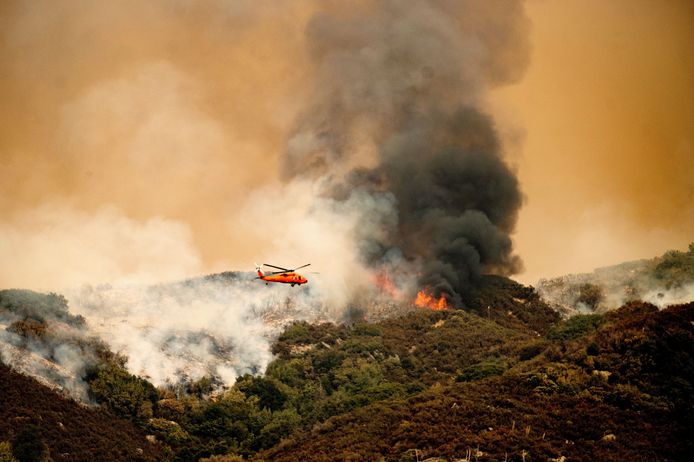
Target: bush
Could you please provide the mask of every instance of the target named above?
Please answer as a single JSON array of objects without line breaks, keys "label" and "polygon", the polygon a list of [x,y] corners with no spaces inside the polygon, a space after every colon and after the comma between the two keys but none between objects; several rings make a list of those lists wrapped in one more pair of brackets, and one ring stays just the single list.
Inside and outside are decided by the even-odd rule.
[{"label": "bush", "polygon": [[595,284],[586,283],[579,286],[578,289],[579,293],[575,303],[582,304],[593,310],[597,309],[600,304],[604,298],[601,287]]},{"label": "bush", "polygon": [[377,324],[362,323],[358,323],[353,326],[352,331],[354,335],[359,336],[379,336],[383,333],[381,329]]},{"label": "bush", "polygon": [[81,327],[85,325],[85,319],[81,316],[73,316],[68,311],[68,303],[64,296],[54,293],[45,294],[28,290],[11,289],[9,290],[0,290],[0,312],[5,311],[13,314],[21,318],[33,318],[42,321],[46,319],[53,319],[67,323],[77,327]]},{"label": "bush", "polygon": [[263,427],[258,438],[258,446],[261,448],[268,448],[273,446],[278,443],[281,439],[292,433],[301,423],[301,417],[293,408],[273,413],[270,422]]},{"label": "bush", "polygon": [[199,462],[245,462],[242,456],[234,454],[227,454],[225,455],[216,455],[201,459]]},{"label": "bush", "polygon": [[330,349],[332,350],[326,350],[316,354],[313,358],[312,362],[314,370],[319,374],[323,374],[327,373],[341,365],[342,361],[346,358],[346,354],[344,352]]},{"label": "bush", "polygon": [[478,380],[486,377],[503,374],[509,366],[506,363],[499,359],[489,359],[466,368],[464,372],[456,377],[456,381],[460,382],[464,382]]},{"label": "bush", "polygon": [[658,279],[664,282],[666,287],[676,287],[694,281],[694,252],[691,251],[694,243],[690,244],[688,252],[668,251],[660,258],[653,271],[653,275]]},{"label": "bush", "polygon": [[153,385],[145,380],[131,374],[125,370],[113,364],[102,364],[88,369],[86,380],[89,386],[89,395],[99,403],[105,405],[109,410],[122,417],[138,420],[151,418],[153,410],[158,399],[157,392]]},{"label": "bush", "polygon": [[599,314],[589,314],[587,315],[577,315],[572,317],[551,329],[547,334],[547,338],[551,340],[571,340],[577,338],[597,329],[604,321],[604,316]]},{"label": "bush", "polygon": [[188,384],[186,388],[189,394],[195,396],[199,399],[201,399],[205,396],[208,396],[214,389],[216,384],[215,380],[207,376],[204,376],[199,379]]},{"label": "bush", "polygon": [[173,398],[166,398],[158,401],[157,406],[157,416],[170,420],[179,420],[184,414],[186,410],[184,403],[177,399]]},{"label": "bush", "polygon": [[526,361],[531,359],[535,357],[544,351],[547,347],[547,342],[543,341],[534,341],[534,342],[522,345],[518,350],[518,356],[521,361]]},{"label": "bush", "polygon": [[274,411],[281,409],[287,400],[287,396],[283,393],[273,379],[261,377],[255,377],[247,374],[238,379],[235,388],[242,392],[248,397],[254,396],[258,398],[258,404],[261,409],[269,409]]},{"label": "bush", "polygon": [[170,444],[179,444],[188,439],[189,437],[188,433],[184,430],[181,427],[177,422],[159,418],[153,418],[148,421],[147,428],[149,431],[164,441]]},{"label": "bush", "polygon": [[586,350],[586,354],[592,356],[596,356],[600,354],[600,349],[596,342],[592,342],[587,345]]},{"label": "bush", "polygon": [[0,443],[0,462],[18,462],[16,458],[14,457],[11,444],[6,441]]},{"label": "bush", "polygon": [[27,425],[15,438],[12,444],[12,455],[21,462],[45,462],[49,457],[49,452],[48,448],[41,437],[39,429],[36,425]]},{"label": "bush", "polygon": [[46,336],[47,328],[46,322],[43,320],[39,320],[31,318],[26,318],[23,320],[16,321],[7,328],[8,331],[13,332],[26,339],[33,338],[38,339],[42,339]]}]

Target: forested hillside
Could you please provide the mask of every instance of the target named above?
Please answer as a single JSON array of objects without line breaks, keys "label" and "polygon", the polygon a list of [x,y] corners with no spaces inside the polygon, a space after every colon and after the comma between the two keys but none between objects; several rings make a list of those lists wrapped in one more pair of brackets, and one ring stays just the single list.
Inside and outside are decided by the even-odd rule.
[{"label": "forested hillside", "polygon": [[97,408],[86,407],[58,394],[30,378],[13,371],[0,363],[0,461],[11,461],[10,454],[14,449],[14,456],[21,461],[25,460],[84,461],[88,460],[109,461],[150,461],[161,460],[163,456],[162,447],[147,441],[144,432],[125,419],[115,417]]},{"label": "forested hillside", "polygon": [[[488,277],[467,297],[466,308],[437,311],[418,309],[383,321],[346,324],[294,322],[273,343],[274,358],[263,375],[242,375],[231,388],[224,388],[215,376],[156,388],[146,380],[126,371],[127,359],[100,346],[86,364],[83,379],[88,397],[100,409],[84,409],[4,367],[3,395],[22,405],[2,406],[5,420],[0,439],[13,444],[25,426],[55,460],[79,460],[86,450],[97,460],[153,459],[183,461],[210,460],[347,461],[474,460],[482,461],[581,460],[688,460],[694,449],[692,441],[694,364],[694,303],[662,309],[637,301],[605,314],[578,315],[565,320],[541,301],[534,290],[504,278]],[[54,345],[52,330],[22,329],[23,342]],[[55,406],[72,406],[89,417],[74,417],[90,427],[83,430],[65,410],[54,410]],[[107,421],[115,430],[101,431]],[[83,438],[65,432],[76,429]]]},{"label": "forested hillside", "polygon": [[[694,379],[694,304],[673,307],[660,311],[648,304],[634,303],[606,315],[578,316],[556,326],[546,336],[530,340],[511,335],[497,346],[485,345],[473,336],[468,337],[480,356],[471,361],[465,355],[441,368],[461,367],[453,379],[443,380],[410,397],[397,397],[357,409],[296,433],[276,447],[261,453],[258,459],[323,461],[336,460],[424,460],[431,457],[485,461],[498,460],[615,460],[687,460],[694,449],[691,438],[693,410],[691,396]],[[428,326],[461,322],[458,314],[432,321]]]}]

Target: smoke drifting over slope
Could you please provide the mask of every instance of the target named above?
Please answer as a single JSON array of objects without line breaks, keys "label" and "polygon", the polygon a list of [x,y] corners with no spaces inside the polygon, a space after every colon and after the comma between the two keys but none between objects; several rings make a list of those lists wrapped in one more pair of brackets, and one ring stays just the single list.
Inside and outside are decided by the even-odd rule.
[{"label": "smoke drifting over slope", "polygon": [[176,283],[148,286],[86,287],[70,295],[71,302],[78,312],[89,320],[90,331],[99,335],[116,351],[128,354],[128,367],[133,373],[146,377],[157,385],[174,384],[178,381],[196,380],[204,376],[215,378],[226,384],[232,384],[238,376],[248,373],[255,374],[262,372],[272,358],[270,343],[286,324],[294,319],[325,320],[328,316],[319,300],[306,291],[295,294],[290,299],[281,287],[259,291],[251,273],[225,273]]},{"label": "smoke drifting over slope", "polygon": [[[65,228],[74,227],[71,215],[92,216],[98,225],[104,206],[138,224],[161,218],[192,238],[182,246],[186,268],[196,259],[206,272],[251,264],[261,253],[275,259],[280,255],[316,262],[321,258],[290,243],[269,246],[263,231],[274,225],[301,228],[294,223],[278,222],[269,214],[249,223],[246,211],[266,201],[250,194],[259,189],[282,191],[270,198],[302,212],[293,214],[298,221],[337,214],[345,207],[325,202],[348,202],[351,210],[362,207],[360,225],[343,232],[338,240],[361,250],[358,258],[377,268],[382,262],[405,261],[434,291],[459,292],[482,270],[510,273],[519,267],[508,240],[521,201],[517,180],[501,159],[502,149],[493,125],[482,109],[489,88],[519,80],[528,62],[528,22],[521,1],[480,2],[364,0],[355,4],[338,2],[201,2],[190,5],[163,0],[143,6],[127,1],[105,7],[78,2],[28,4],[11,0],[2,11],[9,27],[3,31],[1,93],[6,103],[0,130],[0,150],[10,181],[2,185],[3,234],[24,228],[12,249],[0,251],[21,254],[22,247],[44,239],[46,228],[21,226],[24,215],[48,213],[46,220]],[[62,290],[66,278],[37,277],[5,271],[3,282],[15,286]],[[296,184],[312,183],[324,195],[313,205],[284,199]],[[61,224],[44,204],[70,211]],[[74,256],[64,263],[70,273],[81,264]],[[313,236],[330,240],[335,231],[320,229]],[[38,257],[56,261],[50,251]]]},{"label": "smoke drifting over slope", "polygon": [[[0,91],[8,107],[0,116],[14,122],[0,125],[0,148],[12,182],[1,186],[0,258],[17,263],[0,271],[2,284],[66,292],[72,308],[117,351],[130,356],[129,368],[160,383],[183,370],[192,379],[208,373],[233,381],[237,374],[262,370],[270,359],[269,343],[275,329],[260,322],[265,313],[292,305],[297,319],[340,319],[365,310],[365,299],[378,292],[376,278],[383,273],[394,275],[398,292],[410,304],[421,287],[461,305],[466,290],[484,270],[508,275],[521,267],[509,240],[522,199],[515,173],[504,162],[502,145],[491,118],[483,109],[489,89],[519,80],[528,62],[527,22],[521,2],[363,0],[359,2],[199,2],[191,4],[163,0],[142,5],[131,1],[103,6],[86,2],[40,2],[41,8],[13,0],[2,11],[14,19],[0,42],[3,55]],[[170,288],[160,294],[140,287],[156,282],[224,268],[250,268],[254,260],[290,266],[310,261],[322,274],[288,295],[253,281],[239,289],[217,284]],[[86,281],[98,289],[73,289]]]},{"label": "smoke drifting over slope", "polygon": [[[328,181],[324,193],[338,201],[352,201],[357,194],[365,198],[363,221],[382,224],[380,236],[360,235],[363,258],[373,266],[392,262],[393,254],[413,265],[420,281],[437,295],[444,293],[460,304],[463,291],[485,270],[509,274],[520,269],[520,260],[513,255],[510,237],[522,199],[517,179],[502,159],[500,142],[492,122],[479,108],[487,90],[495,85],[512,82],[521,75],[527,61],[527,22],[520,2],[497,4],[477,2],[410,2],[382,1],[365,3],[353,11],[328,11],[313,16],[307,27],[308,46],[316,71],[310,102],[300,117],[283,159],[287,178],[322,177]],[[390,214],[369,210],[370,204],[386,198],[395,206]]]}]

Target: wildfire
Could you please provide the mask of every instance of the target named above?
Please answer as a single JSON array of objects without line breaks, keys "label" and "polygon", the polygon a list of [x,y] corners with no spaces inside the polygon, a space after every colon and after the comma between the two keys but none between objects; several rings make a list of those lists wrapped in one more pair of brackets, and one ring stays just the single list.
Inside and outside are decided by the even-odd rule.
[{"label": "wildfire", "polygon": [[448,305],[445,296],[441,295],[438,299],[424,290],[420,290],[417,294],[414,304],[419,307],[424,308],[440,311],[448,309]]},{"label": "wildfire", "polygon": [[386,267],[384,266],[380,272],[376,275],[374,281],[376,285],[380,290],[383,293],[394,299],[398,298],[398,290],[393,281],[391,277],[390,273]]}]

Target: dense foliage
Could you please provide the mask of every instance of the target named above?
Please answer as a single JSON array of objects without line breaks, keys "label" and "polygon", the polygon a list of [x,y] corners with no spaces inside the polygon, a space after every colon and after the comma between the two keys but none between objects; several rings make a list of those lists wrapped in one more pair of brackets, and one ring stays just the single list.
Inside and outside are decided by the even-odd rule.
[{"label": "dense foliage", "polygon": [[694,446],[690,436],[693,429],[694,411],[691,396],[694,379],[694,304],[671,307],[661,311],[649,304],[633,303],[603,317],[585,317],[567,321],[553,329],[552,339],[538,338],[524,345],[512,341],[517,347],[468,367],[453,382],[441,380],[420,393],[381,401],[332,418],[296,433],[283,443],[259,455],[257,459],[318,461],[341,460],[423,460],[430,457],[487,461],[498,460],[604,460],[689,460]]},{"label": "dense foliage", "polygon": [[691,243],[687,252],[683,252],[672,250],[667,252],[653,263],[653,274],[657,279],[662,280],[667,288],[675,287],[694,282],[694,243]]},{"label": "dense foliage", "polygon": [[[350,325],[295,323],[287,327],[272,346],[275,358],[262,376],[242,375],[231,388],[223,389],[213,376],[158,389],[126,371],[126,358],[104,353],[84,372],[90,395],[106,412],[87,411],[119,424],[127,445],[108,456],[114,460],[133,458],[184,461],[294,460],[312,461],[353,460],[415,461],[433,457],[484,461],[579,460],[687,460],[694,449],[691,437],[694,408],[691,400],[694,380],[694,303],[661,309],[638,301],[606,314],[579,315],[562,321],[529,289],[502,278],[489,277],[468,297],[466,310],[431,311],[422,309],[375,323],[360,322]],[[77,444],[44,425],[50,413],[42,402],[28,412],[33,416],[22,425],[0,430],[0,440],[21,452],[21,431],[40,442],[54,460],[70,460]],[[94,444],[94,457],[104,448]],[[139,443],[145,433],[151,441]]]},{"label": "dense foliage", "polygon": [[162,448],[147,441],[143,432],[125,420],[112,417],[98,409],[88,408],[54,392],[30,378],[13,371],[4,364],[0,364],[0,461],[11,461],[13,457],[18,460],[44,460],[46,455],[54,461],[83,461],[88,460],[111,461],[148,461],[161,460],[164,456]]},{"label": "dense foliage", "polygon": [[42,322],[47,319],[55,320],[64,322],[75,327],[83,327],[85,323],[84,317],[78,315],[76,316],[69,314],[67,300],[61,295],[53,293],[46,294],[35,292],[30,290],[11,289],[7,290],[0,290],[0,319],[30,319],[36,322]]}]

